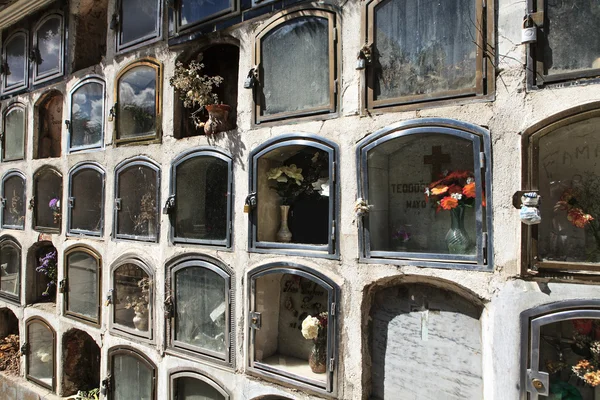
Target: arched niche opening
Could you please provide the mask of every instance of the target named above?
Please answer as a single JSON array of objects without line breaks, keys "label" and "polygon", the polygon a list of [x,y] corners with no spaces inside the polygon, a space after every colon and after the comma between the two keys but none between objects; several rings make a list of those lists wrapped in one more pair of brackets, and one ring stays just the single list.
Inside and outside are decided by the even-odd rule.
[{"label": "arched niche opening", "polygon": [[[195,60],[204,64],[203,74],[210,76],[221,76],[224,80],[219,86],[214,88],[213,92],[217,94],[220,102],[231,107],[227,120],[227,129],[235,129],[236,125],[237,117],[238,79],[239,71],[239,48],[236,44],[222,43],[208,47],[201,51],[180,58],[179,61],[186,65]],[[204,135],[204,130],[195,126],[192,118],[192,114],[197,108],[184,108],[183,101],[179,100],[179,94],[175,93],[176,100],[174,103],[174,121],[179,121],[174,126],[174,137],[178,139],[200,135]],[[208,120],[208,113],[203,109],[200,117],[203,123]]]},{"label": "arched niche opening", "polygon": [[26,304],[45,303],[51,303],[55,304],[56,300],[57,277],[58,265],[58,253],[51,241],[39,241],[29,248],[27,255],[27,275],[25,291]]},{"label": "arched niche opening", "polygon": [[18,303],[20,302],[21,282],[22,278],[21,263],[22,258],[21,254],[22,250],[20,244],[12,236],[2,236],[0,239],[0,296],[4,299]]},{"label": "arched niche opening", "polygon": [[214,380],[202,374],[191,371],[179,371],[170,374],[171,399],[193,400],[191,399],[216,400],[229,400],[230,397],[226,390]]},{"label": "arched niche opening", "polygon": [[62,93],[56,90],[52,90],[41,97],[36,106],[37,126],[35,127],[33,157],[35,159],[52,158],[61,156],[61,143],[63,120],[63,97]]},{"label": "arched niche opening", "polygon": [[[371,399],[406,398],[418,398],[479,399],[483,397],[481,322],[482,305],[471,296],[467,297],[452,290],[424,283],[402,283],[380,289],[374,293],[370,311],[370,322],[368,330],[371,365],[370,373]],[[414,384],[423,379],[425,370],[430,378],[425,385]]]},{"label": "arched niche opening", "polygon": [[86,392],[99,387],[100,383],[100,359],[101,355],[99,346],[96,343],[86,332],[76,329],[72,329],[63,335],[62,344],[62,365],[63,369],[62,382],[62,396],[70,396],[75,394],[79,391],[84,391]]},{"label": "arched niche opening", "polygon": [[39,385],[49,390],[54,391],[56,382],[56,332],[46,320],[38,317],[32,317],[26,323],[26,340],[27,345],[25,349],[26,363],[26,378]]},{"label": "arched niche opening", "polygon": [[20,349],[19,326],[19,321],[15,314],[8,308],[2,308],[0,311],[0,371],[14,375],[19,375],[20,371]]},{"label": "arched niche opening", "polygon": [[44,166],[35,172],[33,182],[34,186],[33,217],[33,225],[34,229],[41,232],[56,233],[60,232],[62,217],[62,210],[61,206],[62,202],[62,174],[57,170],[52,167]]},{"label": "arched niche opening", "polygon": [[94,65],[99,64],[106,52],[107,22],[108,0],[81,0],[76,11],[75,33],[75,50],[73,53],[73,71],[77,71]]}]

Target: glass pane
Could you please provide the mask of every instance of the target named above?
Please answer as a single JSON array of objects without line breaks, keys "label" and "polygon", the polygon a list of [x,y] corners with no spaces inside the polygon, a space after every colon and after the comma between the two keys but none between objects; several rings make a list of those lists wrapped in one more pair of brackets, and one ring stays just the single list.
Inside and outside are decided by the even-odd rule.
[{"label": "glass pane", "polygon": [[228,319],[227,310],[227,290],[224,279],[216,273],[205,268],[197,267],[190,267],[176,272],[174,285],[176,304],[175,336],[177,340],[193,346],[224,354],[225,348],[226,323]]},{"label": "glass pane", "polygon": [[600,198],[597,193],[600,188],[600,165],[597,154],[600,144],[599,126],[600,118],[593,118],[559,128],[539,139],[538,175],[540,194],[545,199],[541,204],[541,213],[544,217],[538,229],[538,247],[540,257],[545,260],[576,262],[600,262]]},{"label": "glass pane", "polygon": [[151,281],[148,275],[140,268],[133,264],[126,264],[116,269],[114,273],[114,283],[115,297],[116,301],[114,305],[114,323],[142,332],[149,331],[150,296],[151,290]]},{"label": "glass pane", "polygon": [[219,391],[207,383],[200,380],[188,377],[184,377],[176,379],[176,399],[181,400],[224,400],[225,398]]},{"label": "glass pane", "polygon": [[121,37],[120,44],[126,44],[141,39],[148,36],[155,37],[157,33],[158,29],[157,15],[159,4],[158,0],[122,0],[121,23],[120,22],[121,32]]},{"label": "glass pane", "polygon": [[71,213],[70,230],[75,230],[95,232],[100,232],[102,228],[103,192],[103,178],[101,173],[93,169],[83,169],[72,176],[71,186],[71,196],[74,198]]},{"label": "glass pane", "polygon": [[[367,155],[368,185],[368,202],[372,207],[368,216],[368,226],[371,250],[474,255],[476,250],[475,241],[477,237],[475,200],[476,190],[474,179],[473,145],[471,141],[447,135],[430,133],[403,136],[386,142],[369,151]],[[460,231],[461,243],[454,243],[456,230]],[[430,188],[430,196],[425,195],[425,188]]]},{"label": "glass pane", "polygon": [[60,225],[62,216],[62,177],[51,171],[46,170],[36,176],[35,185],[35,226],[40,227],[60,229]]},{"label": "glass pane", "polygon": [[24,84],[26,71],[26,57],[25,53],[26,43],[26,35],[20,34],[11,39],[5,46],[6,57],[9,73],[5,75],[5,86],[7,87]]},{"label": "glass pane", "polygon": [[227,219],[228,165],[225,161],[212,157],[194,157],[179,165],[176,170],[176,216],[175,237],[204,240],[226,240]]},{"label": "glass pane", "polygon": [[60,66],[60,60],[62,56],[61,18],[51,18],[41,25],[37,32],[37,45],[41,58],[41,63],[36,65],[38,75],[41,75],[50,72],[58,71]]},{"label": "glass pane", "polygon": [[158,224],[157,213],[157,172],[149,167],[141,166],[134,166],[128,168],[118,176],[118,196],[120,196],[121,204],[120,210],[117,215],[117,234],[122,235],[132,235],[152,238],[156,237]]},{"label": "glass pane", "polygon": [[547,40],[540,41],[538,36],[538,43],[543,43],[543,51],[545,74],[551,75],[574,72],[589,69],[600,69],[600,39],[595,35],[590,35],[596,28],[600,22],[600,3],[586,0],[558,0],[546,2],[546,16],[548,25],[544,24]]},{"label": "glass pane", "polygon": [[0,248],[0,291],[8,293],[17,296],[19,295],[20,273],[20,250],[10,245],[5,245]]},{"label": "glass pane", "polygon": [[[257,178],[258,185],[257,189],[259,200],[258,205],[257,232],[259,241],[302,243],[309,244],[327,244],[329,240],[329,224],[332,218],[329,213],[330,199],[330,193],[334,193],[330,185],[329,172],[330,158],[327,152],[308,146],[284,146],[271,151],[258,159]],[[289,206],[287,224],[289,231],[285,229],[286,215],[286,208],[281,209],[282,205]]]},{"label": "glass pane", "polygon": [[4,192],[5,204],[3,210],[3,226],[13,226],[24,227],[25,213],[25,183],[23,179],[17,176],[13,176],[6,179],[4,183]]},{"label": "glass pane", "polygon": [[206,19],[216,14],[220,13],[229,9],[231,5],[229,0],[218,0],[209,2],[193,0],[180,0],[180,25],[182,26]]},{"label": "glass pane", "polygon": [[28,336],[27,340],[29,344],[29,351],[27,355],[28,374],[48,386],[52,386],[52,380],[54,373],[53,344],[53,337],[52,332],[48,330],[46,326],[40,323],[34,322],[28,326]]},{"label": "glass pane", "polygon": [[330,102],[329,79],[330,68],[329,47],[329,22],[326,18],[308,17],[300,17],[287,22],[270,32],[261,41],[261,65],[263,69],[261,76],[263,89],[261,102],[263,106],[263,114],[268,115],[329,107]]},{"label": "glass pane", "polygon": [[71,149],[81,147],[100,146],[103,138],[104,93],[102,84],[97,83],[88,83],[77,89],[72,95],[71,124],[71,141],[70,145]]},{"label": "glass pane", "polygon": [[69,255],[67,261],[68,297],[68,302],[67,307],[68,311],[94,319],[98,318],[99,299],[98,288],[98,264],[96,258],[84,252],[76,252]]},{"label": "glass pane", "polygon": [[476,26],[475,1],[444,0],[385,0],[375,8],[374,21],[375,29],[374,46],[377,50],[377,59],[375,63],[375,78],[374,97],[379,100],[391,99],[403,96],[436,94],[441,92],[474,88],[476,81],[476,39],[480,34],[482,28]]},{"label": "glass pane", "polygon": [[117,122],[118,134],[120,139],[136,137],[155,134],[156,114],[156,69],[146,66],[140,66],[132,69],[124,74],[119,81],[118,86],[118,109]]},{"label": "glass pane", "polygon": [[16,108],[6,113],[5,119],[4,158],[5,160],[24,159],[25,126],[25,114],[23,110],[18,108]]},{"label": "glass pane", "polygon": [[112,357],[112,371],[114,383],[113,395],[110,397],[114,400],[130,400],[134,399],[145,400],[152,400],[153,376],[153,371],[145,364],[133,356],[119,354]]},{"label": "glass pane", "polygon": [[261,330],[255,330],[254,352],[256,360],[277,369],[323,383],[327,381],[324,364],[326,359],[327,350],[328,316],[327,312],[330,299],[326,289],[310,279],[291,274],[270,274],[256,279],[255,296],[255,310],[261,314]]},{"label": "glass pane", "polygon": [[[577,319],[573,320],[562,321],[542,326],[540,331],[539,370],[550,374],[550,396],[538,396],[541,399],[571,398],[585,400],[600,400],[600,392],[597,387],[599,378],[597,367],[600,363],[600,354],[598,346],[600,338],[600,320],[594,319]],[[568,393],[567,397],[560,397],[560,393]]]}]

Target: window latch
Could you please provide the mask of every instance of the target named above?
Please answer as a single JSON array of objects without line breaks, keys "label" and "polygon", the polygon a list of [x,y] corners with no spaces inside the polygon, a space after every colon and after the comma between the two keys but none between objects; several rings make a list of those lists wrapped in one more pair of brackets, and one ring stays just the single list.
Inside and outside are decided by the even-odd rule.
[{"label": "window latch", "polygon": [[535,43],[537,40],[537,27],[533,20],[532,16],[530,14],[524,15],[522,28],[521,43],[526,44]]},{"label": "window latch", "polygon": [[252,192],[246,197],[244,207],[244,213],[249,213],[256,207],[257,203],[257,192]]},{"label": "window latch", "polygon": [[3,209],[6,205],[6,198],[0,198],[0,205]]},{"label": "window latch", "polygon": [[64,293],[68,291],[67,279],[64,279],[59,282],[58,292],[60,293]]},{"label": "window latch", "polygon": [[10,71],[8,63],[4,60],[0,65],[0,74],[8,76],[9,74],[10,76]]},{"label": "window latch", "polygon": [[261,326],[261,321],[262,323],[261,317],[261,313],[255,312],[251,312],[249,316],[250,318],[251,327],[254,329],[260,330]]},{"label": "window latch", "polygon": [[118,28],[120,24],[120,19],[118,13],[114,13],[112,16],[110,24],[110,29],[114,31],[116,31]]},{"label": "window latch", "polygon": [[113,304],[113,297],[114,289],[110,289],[107,294],[106,300],[105,302],[105,306],[110,306],[108,305]]},{"label": "window latch", "polygon": [[170,195],[167,199],[163,208],[163,214],[168,215],[170,215],[175,209],[175,195]]},{"label": "window latch", "polygon": [[35,201],[36,199],[34,195],[30,200],[29,203],[29,209],[32,210],[35,208],[36,201]]},{"label": "window latch", "polygon": [[247,89],[251,89],[255,87],[258,83],[259,82],[258,77],[258,66],[256,65],[249,70],[246,80],[244,82],[244,88]]},{"label": "window latch", "polygon": [[165,319],[171,319],[173,316],[174,308],[173,299],[171,295],[170,295],[165,299],[164,304],[164,315]]},{"label": "window latch", "polygon": [[111,390],[111,375],[109,374],[101,383],[101,389],[100,391],[103,396],[107,396],[107,395]]},{"label": "window latch", "polygon": [[372,44],[365,44],[361,49],[358,54],[357,57],[357,63],[356,68],[357,70],[361,70],[365,69],[367,65],[371,63],[372,59]]},{"label": "window latch", "polygon": [[68,200],[68,206],[69,208],[73,208],[74,207],[74,203],[75,199],[74,197],[69,197]]},{"label": "window latch", "polygon": [[30,61],[35,63],[39,65],[40,64],[41,64],[43,60],[42,61],[41,55],[39,50],[35,45],[31,50],[29,56]]},{"label": "window latch", "polygon": [[70,120],[66,120],[64,121],[68,132],[71,133],[72,133],[72,125]]},{"label": "window latch", "polygon": [[111,122],[113,122],[117,116],[116,114],[117,104],[116,102],[113,107],[110,108],[109,113],[108,121]]},{"label": "window latch", "polygon": [[27,355],[28,353],[28,349],[29,347],[28,342],[24,342],[21,347],[20,350],[22,355]]},{"label": "window latch", "polygon": [[115,201],[114,206],[116,211],[120,211],[121,209],[121,198],[115,198]]},{"label": "window latch", "polygon": [[4,132],[0,132],[0,141],[4,141],[5,137],[5,132],[3,131]]}]

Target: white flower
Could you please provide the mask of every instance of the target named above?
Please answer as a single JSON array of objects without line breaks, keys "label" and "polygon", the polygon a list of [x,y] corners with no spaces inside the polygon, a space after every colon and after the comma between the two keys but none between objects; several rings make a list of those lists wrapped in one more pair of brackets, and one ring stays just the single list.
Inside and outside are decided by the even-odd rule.
[{"label": "white flower", "polygon": [[475,180],[471,177],[470,177],[468,178],[467,179],[467,184],[473,183],[474,181]]},{"label": "white flower", "polygon": [[311,184],[312,185],[314,190],[320,192],[318,193],[322,196],[328,197],[329,195],[329,182],[328,178],[321,178]]},{"label": "white flower", "polygon": [[430,196],[431,194],[430,190],[427,186],[425,189],[425,194],[426,196]]},{"label": "white flower", "polygon": [[461,200],[462,198],[462,194],[458,193],[454,193],[450,195],[452,196],[451,197],[457,200]]},{"label": "white flower", "polygon": [[38,350],[36,354],[38,358],[39,358],[41,362],[45,363],[49,361],[50,361],[51,356],[50,355],[47,351],[41,349],[39,350]]},{"label": "white flower", "polygon": [[302,323],[302,334],[305,339],[315,339],[318,335],[319,326],[319,322],[318,318],[310,316],[306,317]]}]

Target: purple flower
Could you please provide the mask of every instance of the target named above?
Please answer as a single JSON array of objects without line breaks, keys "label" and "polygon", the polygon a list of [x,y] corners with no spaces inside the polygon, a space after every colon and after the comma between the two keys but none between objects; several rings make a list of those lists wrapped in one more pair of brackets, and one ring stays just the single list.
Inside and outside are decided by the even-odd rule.
[{"label": "purple flower", "polygon": [[49,208],[55,211],[58,211],[60,206],[60,201],[58,198],[54,198],[50,200],[49,204]]},{"label": "purple flower", "polygon": [[411,234],[405,229],[401,228],[397,230],[392,234],[392,239],[395,240],[402,242],[408,242],[410,239]]}]

